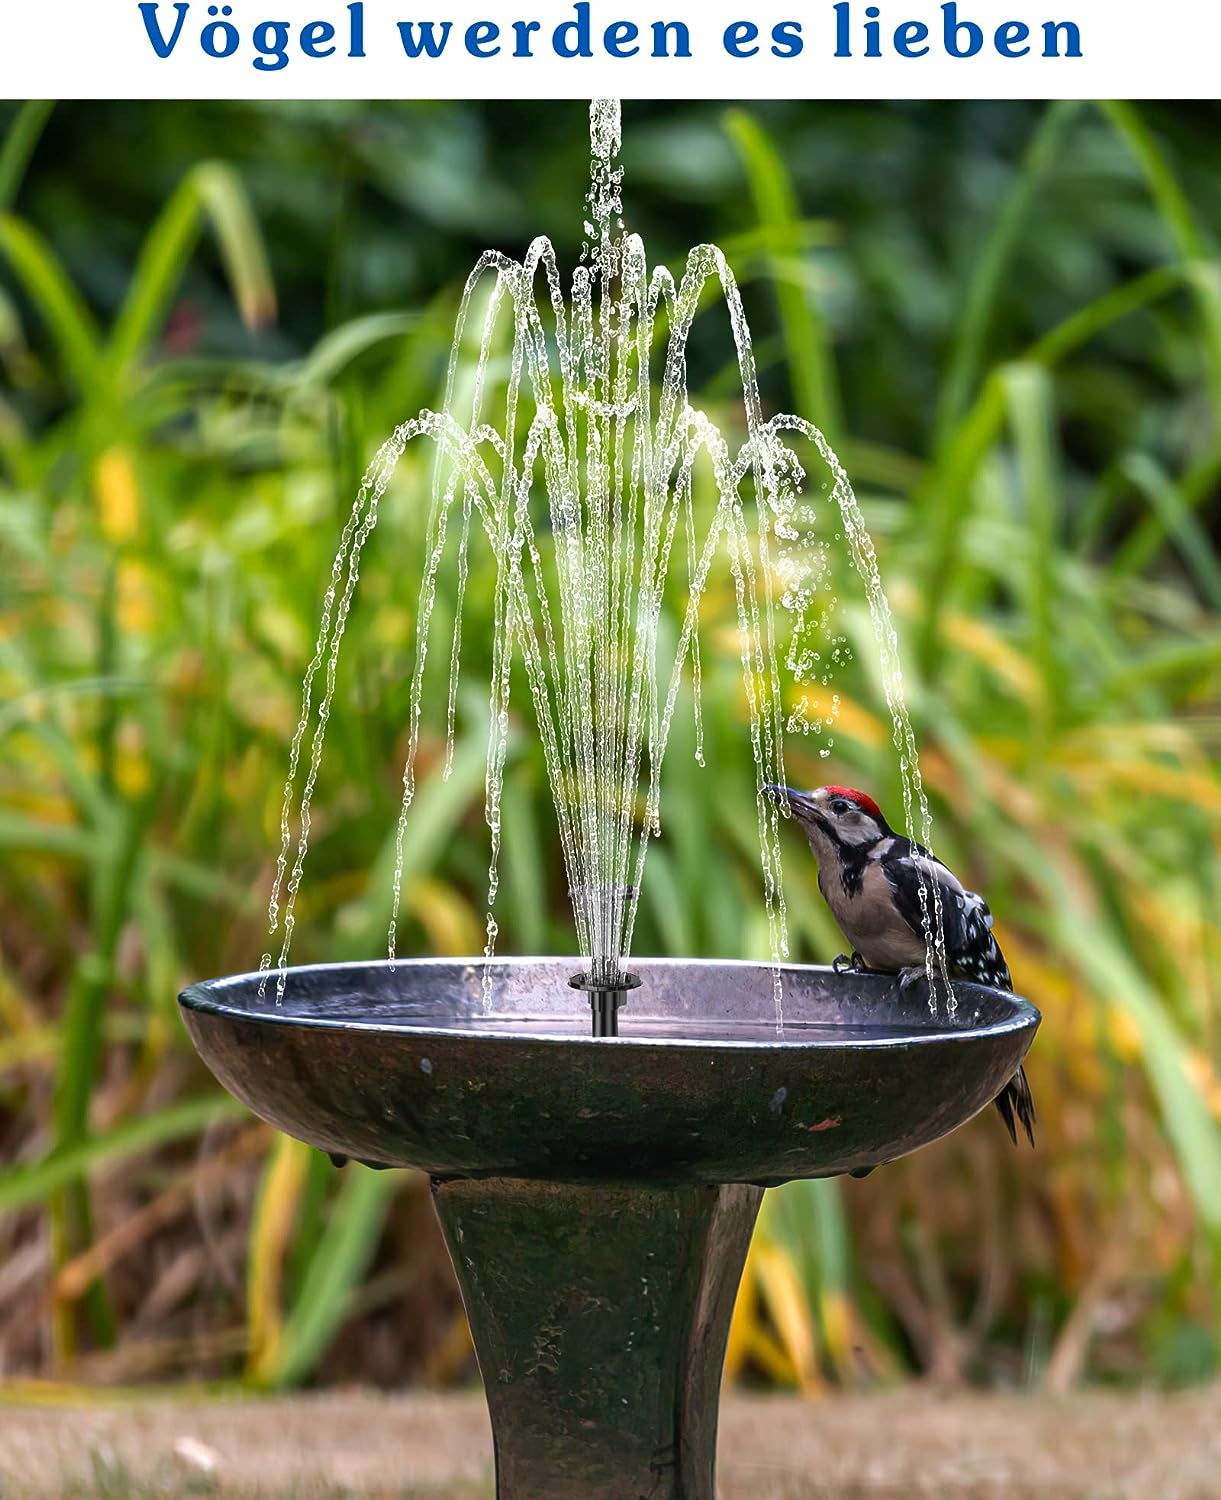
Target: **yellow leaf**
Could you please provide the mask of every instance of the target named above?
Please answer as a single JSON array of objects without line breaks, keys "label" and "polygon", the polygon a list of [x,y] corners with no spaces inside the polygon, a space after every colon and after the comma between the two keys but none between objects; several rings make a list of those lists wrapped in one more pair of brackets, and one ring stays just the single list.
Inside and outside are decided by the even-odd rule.
[{"label": "yellow leaf", "polygon": [[247,1370],[256,1383],[265,1383],[275,1371],[283,1329],[281,1298],[284,1264],[309,1165],[310,1147],[289,1137],[278,1135],[264,1174],[252,1223],[247,1284],[249,1342]]},{"label": "yellow leaf", "polygon": [[452,886],[433,878],[420,878],[413,885],[408,902],[408,909],[420,921],[426,932],[431,953],[437,955],[459,955],[479,950],[483,942],[479,920],[470,904]]},{"label": "yellow leaf", "polygon": [[1207,1102],[1210,1109],[1216,1116],[1221,1117],[1221,1082],[1209,1058],[1196,1049],[1186,1053],[1183,1060],[1184,1070],[1197,1091]]},{"label": "yellow leaf", "polygon": [[854,1364],[854,1350],[856,1342],[853,1311],[848,1299],[839,1290],[829,1290],[822,1296],[820,1308],[822,1327],[827,1351],[837,1368],[850,1371]]},{"label": "yellow leaf", "polygon": [[991,670],[994,676],[1006,685],[1021,702],[1030,705],[1039,697],[1039,681],[1034,666],[999,635],[979,620],[953,613],[945,613],[942,618],[942,631],[952,645],[965,654],[973,657]]},{"label": "yellow leaf", "polygon": [[1108,1013],[1110,1026],[1110,1035],[1112,1044],[1119,1057],[1126,1062],[1137,1062],[1143,1053],[1143,1043],[1141,1034],[1135,1023],[1127,1013],[1116,1006],[1111,1006]]},{"label": "yellow leaf", "polygon": [[140,493],[133,463],[127,450],[121,447],[113,447],[102,453],[94,465],[94,486],[99,508],[99,522],[104,535],[111,543],[120,543],[135,537],[140,527]]},{"label": "yellow leaf", "polygon": [[151,783],[151,772],[143,735],[138,724],[129,720],[121,725],[116,739],[115,778],[117,786],[128,798],[136,799],[146,793]]},{"label": "yellow leaf", "polygon": [[131,558],[125,558],[118,566],[116,589],[117,593],[116,614],[120,629],[125,635],[145,634],[156,619],[154,604],[154,577],[144,565]]},{"label": "yellow leaf", "polygon": [[751,1361],[777,1386],[793,1387],[799,1383],[796,1370],[786,1352],[763,1324],[757,1324],[752,1328],[748,1353]]},{"label": "yellow leaf", "polygon": [[807,1391],[820,1388],[822,1383],[817,1366],[815,1330],[810,1308],[791,1261],[775,1246],[763,1244],[753,1253],[759,1289],[786,1354],[791,1359],[800,1388]]},{"label": "yellow leaf", "polygon": [[723,1369],[723,1382],[730,1383],[737,1379],[747,1360],[754,1327],[758,1318],[758,1306],[753,1269],[749,1253],[736,1296],[730,1326]]}]

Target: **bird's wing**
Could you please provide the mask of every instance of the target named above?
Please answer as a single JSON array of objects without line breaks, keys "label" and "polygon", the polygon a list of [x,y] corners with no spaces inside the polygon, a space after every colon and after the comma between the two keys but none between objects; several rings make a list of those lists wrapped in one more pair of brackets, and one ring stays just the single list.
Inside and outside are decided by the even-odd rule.
[{"label": "bird's wing", "polygon": [[[941,924],[945,937],[945,946],[952,968],[962,954],[980,940],[980,926],[989,938],[992,916],[982,898],[964,889],[958,877],[925,847],[907,838],[896,838],[879,860],[894,899],[895,909],[918,938],[922,938],[926,921],[937,924],[933,890],[941,896]],[[921,885],[926,893],[921,899]]]},{"label": "bird's wing", "polygon": [[879,857],[879,864],[891,890],[896,910],[916,936],[924,937],[926,920],[934,922],[933,886],[940,895],[942,920],[947,950],[952,955],[962,946],[965,936],[963,909],[965,892],[951,871],[922,846],[908,839],[896,837]]},{"label": "bird's wing", "polygon": [[978,893],[966,891],[963,915],[964,938],[962,948],[957,953],[950,949],[951,966],[956,976],[1006,990],[1012,989],[1012,980],[1007,963],[992,930],[994,920],[987,904]]},{"label": "bird's wing", "polygon": [[[992,931],[992,914],[982,896],[965,889],[951,871],[926,849],[910,840],[896,837],[881,853],[878,861],[892,892],[896,909],[915,935],[925,937],[925,907],[921,900],[921,883],[936,890],[940,895],[941,919],[949,971],[953,977],[1005,989],[1013,988],[1009,969]],[[925,898],[930,925],[937,922],[930,888]]]}]

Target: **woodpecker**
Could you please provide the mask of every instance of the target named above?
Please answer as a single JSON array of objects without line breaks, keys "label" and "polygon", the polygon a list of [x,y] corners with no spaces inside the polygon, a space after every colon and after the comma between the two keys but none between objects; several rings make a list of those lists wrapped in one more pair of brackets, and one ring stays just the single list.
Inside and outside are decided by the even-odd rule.
[{"label": "woodpecker", "polygon": [[[933,917],[932,885],[939,891],[949,977],[1012,991],[1010,971],[992,931],[992,914],[981,896],[965,889],[952,872],[925,848],[892,830],[877,803],[860,790],[831,784],[806,793],[771,785],[763,787],[765,796],[791,813],[804,831],[818,864],[818,886],[853,951],[836,959],[835,966],[899,973],[902,989],[927,973],[927,948],[920,882],[924,881],[930,921]],[[1024,1071],[1021,1067],[994,1102],[1016,1146],[1018,1121],[1033,1147],[1034,1103]]]}]

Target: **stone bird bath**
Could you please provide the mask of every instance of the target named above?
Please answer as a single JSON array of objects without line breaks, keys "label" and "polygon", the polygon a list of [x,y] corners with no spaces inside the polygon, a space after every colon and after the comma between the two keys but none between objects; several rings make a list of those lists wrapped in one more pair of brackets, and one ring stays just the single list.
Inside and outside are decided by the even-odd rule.
[{"label": "stone bird bath", "polygon": [[494,1429],[498,1500],[713,1500],[719,1384],[731,1311],[764,1186],[863,1170],[898,1158],[951,1132],[992,1100],[1022,1061],[1040,1020],[1036,1009],[1013,994],[957,983],[954,1018],[934,1018],[921,991],[901,995],[894,979],[807,966],[782,967],[784,1027],[777,1029],[771,967],[752,963],[641,959],[617,1037],[591,1037],[586,1011],[568,985],[575,960],[515,958],[494,961],[486,1005],[483,960],[373,962],[290,969],[282,1003],[259,997],[259,973],[200,982],[179,997],[185,1022],[203,1059],[226,1088],[272,1125],[335,1156],[427,1172],[469,1317]]}]

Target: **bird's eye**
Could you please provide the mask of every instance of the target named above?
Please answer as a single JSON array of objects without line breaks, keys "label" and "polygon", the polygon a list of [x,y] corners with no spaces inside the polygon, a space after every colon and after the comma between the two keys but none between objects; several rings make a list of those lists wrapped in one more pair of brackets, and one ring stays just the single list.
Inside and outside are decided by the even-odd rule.
[{"label": "bird's eye", "polygon": [[835,798],[830,803],[831,811],[837,815],[841,815],[847,812],[850,808],[852,804],[845,799],[841,798]]}]

